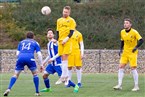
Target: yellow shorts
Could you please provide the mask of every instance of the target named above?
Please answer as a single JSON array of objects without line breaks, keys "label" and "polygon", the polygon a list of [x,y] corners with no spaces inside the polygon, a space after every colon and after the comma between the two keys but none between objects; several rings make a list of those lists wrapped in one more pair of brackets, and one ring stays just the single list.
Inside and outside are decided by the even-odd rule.
[{"label": "yellow shorts", "polygon": [[137,67],[137,53],[129,53],[131,54],[126,53],[122,53],[120,61],[120,64],[125,64],[129,63],[130,65],[130,67]]},{"label": "yellow shorts", "polygon": [[82,62],[80,50],[76,51],[74,52],[76,53],[71,53],[68,58],[68,67],[82,67]]},{"label": "yellow shorts", "polygon": [[70,54],[72,50],[72,44],[70,40],[69,40],[63,45],[62,46],[62,41],[59,41],[58,44],[58,53],[59,55]]}]

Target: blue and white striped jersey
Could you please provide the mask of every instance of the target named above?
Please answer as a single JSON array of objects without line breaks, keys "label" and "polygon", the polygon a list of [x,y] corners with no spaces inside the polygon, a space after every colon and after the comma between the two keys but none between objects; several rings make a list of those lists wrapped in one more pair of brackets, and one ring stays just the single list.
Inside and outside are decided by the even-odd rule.
[{"label": "blue and white striped jersey", "polygon": [[[56,55],[58,54],[58,45],[55,43],[51,41],[47,44],[48,53],[50,58],[52,58]],[[52,63],[52,65],[59,66],[57,65],[61,65],[62,61],[61,63],[61,57],[60,56],[56,58]]]}]

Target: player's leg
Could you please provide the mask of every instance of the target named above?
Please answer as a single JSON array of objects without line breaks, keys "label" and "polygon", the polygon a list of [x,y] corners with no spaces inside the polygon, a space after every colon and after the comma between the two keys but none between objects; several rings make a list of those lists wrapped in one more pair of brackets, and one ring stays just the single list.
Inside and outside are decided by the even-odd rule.
[{"label": "player's leg", "polygon": [[58,52],[60,56],[61,54],[62,60],[62,74],[60,78],[56,83],[56,84],[60,84],[61,82],[65,82],[65,84],[68,84],[68,67],[67,69],[68,65],[68,57],[71,52],[72,46],[71,47],[71,42],[69,41],[63,45],[62,46],[61,41],[58,46]]},{"label": "player's leg", "polygon": [[72,75],[72,69],[74,66],[74,62],[75,64],[74,60],[75,61],[73,53],[72,55],[71,53],[68,57],[68,77],[69,75],[68,80],[68,85],[67,83],[66,87],[74,87],[74,92],[78,92],[79,88],[79,86],[73,82],[71,81]]},{"label": "player's leg", "polygon": [[10,91],[14,85],[19,76],[19,74],[20,74],[23,69],[24,71],[24,67],[23,60],[20,58],[19,58],[16,63],[15,72],[13,76],[11,77],[8,88],[7,89],[4,93],[4,96],[8,96],[8,95]]},{"label": "player's leg", "polygon": [[122,83],[124,75],[124,69],[126,64],[121,64],[119,65],[118,76],[118,85],[114,86],[113,88],[116,90],[121,90],[122,88]]},{"label": "player's leg", "polygon": [[[64,78],[64,64],[63,66],[64,63],[62,59],[62,73],[60,79],[59,77],[59,81],[58,79],[55,84],[61,84],[63,82]],[[64,46],[62,45],[62,41],[59,41],[58,44],[58,54],[62,56],[63,54]]]},{"label": "player's leg", "polygon": [[77,76],[78,84],[79,87],[82,87],[81,81],[82,79],[82,62],[80,50],[77,50],[75,54],[75,63]]},{"label": "player's leg", "polygon": [[62,58],[62,76],[64,76],[65,81],[65,85],[68,85],[69,78],[68,77],[68,58],[71,53],[72,49],[72,44],[70,39],[69,41],[66,41],[68,42],[64,44],[64,46]]},{"label": "player's leg", "polygon": [[7,89],[4,93],[4,96],[8,96],[8,95],[15,83],[18,78],[21,71],[22,70],[17,71],[19,70],[15,70],[15,72],[13,76],[11,77],[8,88]]},{"label": "player's leg", "polygon": [[126,65],[128,62],[128,57],[124,54],[122,54],[120,61],[120,63],[118,73],[118,85],[114,86],[113,88],[116,90],[121,90],[122,88],[122,83],[124,75],[124,69]]},{"label": "player's leg", "polygon": [[48,73],[44,73],[43,76],[44,83],[46,88],[45,88],[39,91],[42,92],[51,92],[52,91],[50,85],[50,81],[48,77],[50,75]]},{"label": "player's leg", "polygon": [[61,76],[62,80],[65,84],[66,86],[68,83],[68,54],[64,54],[63,56],[62,54],[62,75]]},{"label": "player's leg", "polygon": [[35,95],[37,96],[40,96],[39,91],[39,78],[37,72],[37,70],[31,70],[33,77],[33,82],[35,86],[35,93],[36,91]]},{"label": "player's leg", "polygon": [[33,76],[33,81],[35,88],[35,94],[36,96],[40,96],[39,91],[39,78],[37,72],[38,74],[37,67],[35,61],[31,60],[27,60],[27,64],[26,64],[31,71],[31,72]]},{"label": "player's leg", "polygon": [[133,87],[132,91],[138,91],[139,90],[138,81],[138,73],[136,67],[131,67],[133,76],[134,82],[134,89]]},{"label": "player's leg", "polygon": [[68,72],[69,80],[71,80],[72,76],[72,69],[75,65],[75,58],[74,60],[75,57],[73,53],[71,53],[68,57]]},{"label": "player's leg", "polygon": [[130,56],[130,61],[129,59],[130,63],[130,66],[132,71],[134,82],[134,89],[133,87],[132,91],[138,91],[139,89],[138,82],[138,78],[137,65],[137,54],[134,54]]},{"label": "player's leg", "polygon": [[82,87],[82,82],[81,84],[82,76],[82,70],[81,66],[77,66],[76,69],[77,76],[78,84],[79,87]]},{"label": "player's leg", "polygon": [[[55,84],[60,84],[65,82],[67,82],[67,79],[68,79],[68,68],[67,68],[68,61],[64,60],[62,61],[62,66],[61,65],[62,73],[61,76],[59,79]],[[63,55],[64,56],[64,55]],[[63,58],[64,58],[64,57]]]},{"label": "player's leg", "polygon": [[44,82],[46,88],[41,90],[40,92],[51,92],[52,91],[50,85],[50,80],[48,76],[51,74],[54,74],[55,72],[55,70],[54,70],[52,65],[50,63],[46,68],[43,74],[43,78]]},{"label": "player's leg", "polygon": [[72,67],[69,66],[68,69],[68,78],[69,80],[68,85],[66,85],[67,88],[73,86],[74,87],[75,86],[72,82],[71,84],[72,72]]}]

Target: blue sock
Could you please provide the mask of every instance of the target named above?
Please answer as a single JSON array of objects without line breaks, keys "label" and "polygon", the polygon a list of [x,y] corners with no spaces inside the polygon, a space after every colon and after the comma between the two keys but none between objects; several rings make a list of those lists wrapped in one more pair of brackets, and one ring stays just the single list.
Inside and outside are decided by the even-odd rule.
[{"label": "blue sock", "polygon": [[50,86],[49,79],[47,78],[45,78],[44,81],[46,88],[50,88]]},{"label": "blue sock", "polygon": [[12,87],[15,83],[17,79],[16,77],[11,77],[10,82],[8,88],[9,89],[13,88]]},{"label": "blue sock", "polygon": [[39,77],[36,75],[34,75],[33,78],[34,86],[35,84],[36,93],[39,93]]},{"label": "blue sock", "polygon": [[75,87],[75,84],[70,80],[69,79],[69,84],[70,86]]}]

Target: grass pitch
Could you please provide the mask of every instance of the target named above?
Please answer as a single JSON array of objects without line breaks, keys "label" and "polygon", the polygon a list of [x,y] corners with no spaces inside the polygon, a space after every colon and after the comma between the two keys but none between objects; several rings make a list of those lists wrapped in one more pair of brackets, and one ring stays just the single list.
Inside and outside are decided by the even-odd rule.
[{"label": "grass pitch", "polygon": [[[123,90],[119,91],[115,91],[112,87],[117,84],[117,74],[83,74],[82,84],[83,86],[84,87],[80,88],[78,93],[73,93],[73,88],[65,88],[65,86],[63,84],[59,85],[55,85],[55,83],[58,79],[57,75],[52,76],[51,74],[50,79],[51,87],[53,91],[50,93],[41,93],[41,97],[145,97],[145,76],[144,74],[140,74],[139,77],[139,81],[140,91],[134,92],[130,91],[133,87],[133,79],[131,74],[126,74],[123,81]],[[22,73],[14,86],[11,91],[9,95],[9,97],[35,97],[34,95],[35,91],[33,81],[32,75],[30,74],[28,74]],[[8,85],[10,77],[13,75],[9,73],[4,73],[6,74],[0,74],[0,97],[3,97],[3,93],[6,89]],[[42,89],[44,88],[44,84],[42,78],[42,74],[39,74],[40,82],[40,89]],[[76,80],[76,74],[74,74],[72,79],[73,79],[74,82],[78,82]]]}]

